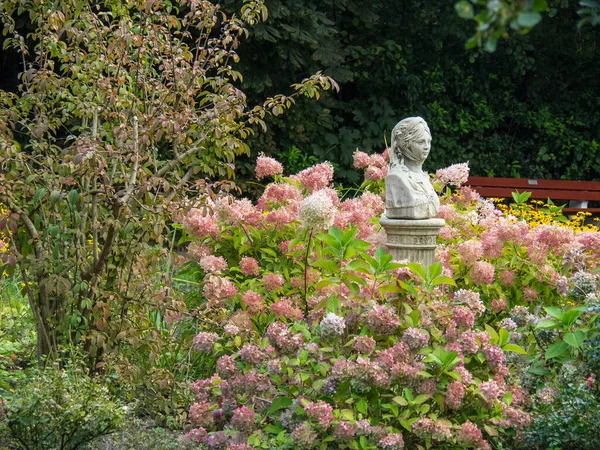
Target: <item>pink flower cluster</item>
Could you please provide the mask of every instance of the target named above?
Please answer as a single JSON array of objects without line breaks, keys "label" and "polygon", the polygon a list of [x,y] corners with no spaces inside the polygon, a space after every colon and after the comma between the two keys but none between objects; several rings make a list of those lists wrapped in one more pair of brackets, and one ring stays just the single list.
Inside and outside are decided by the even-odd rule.
[{"label": "pink flower cluster", "polygon": [[243,257],[240,261],[240,269],[243,274],[247,276],[252,275],[257,276],[259,273],[259,265],[256,259],[249,257]]},{"label": "pink flower cluster", "polygon": [[265,310],[265,306],[261,295],[253,291],[250,290],[245,292],[242,296],[242,303],[252,315],[254,315]]},{"label": "pink flower cluster", "polygon": [[451,425],[449,422],[440,420],[433,420],[427,417],[424,417],[413,423],[412,427],[415,434],[422,437],[429,437],[441,441],[448,441],[452,438]]},{"label": "pink flower cluster", "polygon": [[219,335],[213,332],[200,332],[195,336],[193,341],[193,345],[195,349],[201,352],[208,352],[212,351],[214,345],[217,341],[219,339]]},{"label": "pink flower cluster", "polygon": [[479,450],[491,450],[491,447],[489,443],[483,439],[482,432],[477,426],[477,425],[469,421],[465,421],[461,426],[461,429],[457,433],[456,437],[457,439],[457,443],[462,445],[466,447],[473,447]]},{"label": "pink flower cluster", "polygon": [[363,152],[356,150],[353,156],[354,160],[354,167],[361,169],[365,169],[365,179],[369,181],[377,181],[385,178],[388,172],[388,167],[385,155],[374,154],[369,156],[369,155]]},{"label": "pink flower cluster", "polygon": [[280,274],[271,273],[264,276],[263,279],[264,286],[267,291],[272,291],[277,290],[283,286],[286,280]]},{"label": "pink flower cluster", "polygon": [[324,430],[329,428],[334,419],[332,413],[333,409],[331,405],[326,402],[320,400],[316,402],[309,402],[304,406],[304,410],[307,415],[309,419],[315,423],[316,427]]},{"label": "pink flower cluster", "polygon": [[201,258],[199,262],[200,267],[206,272],[209,273],[219,274],[228,267],[227,262],[222,256],[207,255]]},{"label": "pink flower cluster", "polygon": [[283,297],[269,306],[271,310],[278,318],[285,318],[294,321],[301,320],[304,316],[304,315],[301,309],[295,305],[292,299],[287,297]]},{"label": "pink flower cluster", "polygon": [[205,210],[194,208],[193,207],[185,217],[184,217],[182,222],[184,227],[196,238],[213,237],[218,237],[219,233],[219,229],[215,215],[210,214]]},{"label": "pink flower cluster", "polygon": [[262,363],[266,359],[267,355],[260,349],[256,345],[252,344],[246,344],[240,349],[239,354],[240,358],[247,363],[251,365],[257,365]]},{"label": "pink flower cluster", "polygon": [[379,447],[383,450],[400,450],[404,448],[404,444],[403,435],[400,433],[390,433],[379,441]]},{"label": "pink flower cluster", "polygon": [[442,186],[442,190],[446,185],[451,185],[456,187],[460,187],[468,181],[469,174],[469,170],[468,163],[462,163],[458,164],[455,164],[445,168],[437,170],[435,175],[436,179],[435,178],[434,182],[441,182]]},{"label": "pink flower cluster", "polygon": [[303,337],[301,333],[294,334],[283,322],[274,322],[267,329],[266,335],[272,345],[282,353],[287,354],[297,351],[303,342]]},{"label": "pink flower cluster", "polygon": [[365,318],[365,321],[368,327],[374,332],[380,335],[391,335],[397,328],[399,324],[399,319],[393,308],[379,305],[368,312]]},{"label": "pink flower cluster", "polygon": [[203,293],[206,299],[216,301],[234,297],[237,293],[237,289],[231,280],[218,276],[209,276],[203,288]]},{"label": "pink flower cluster", "polygon": [[412,350],[418,350],[427,346],[429,342],[429,334],[422,330],[415,328],[410,327],[406,330],[401,340],[406,343]]},{"label": "pink flower cluster", "polygon": [[257,226],[262,222],[263,218],[261,213],[252,203],[249,199],[234,199],[231,197],[221,197],[215,201],[215,206],[214,206],[217,217],[223,224],[234,226],[244,225]]},{"label": "pink flower cluster", "polygon": [[270,176],[279,175],[283,173],[283,165],[279,162],[273,158],[261,155],[257,158],[256,169],[256,176],[259,180]]},{"label": "pink flower cluster", "polygon": [[231,419],[231,424],[234,429],[248,436],[253,430],[256,418],[256,414],[250,409],[245,406],[241,406],[233,411],[233,415]]},{"label": "pink flower cluster", "polygon": [[495,272],[494,266],[490,263],[486,261],[478,261],[473,264],[469,274],[470,277],[476,285],[485,285],[492,284],[494,280],[494,276]]},{"label": "pink flower cluster", "polygon": [[381,196],[367,191],[358,197],[346,200],[341,203],[335,217],[333,225],[344,230],[347,226],[352,225],[358,227],[357,237],[360,239],[365,239],[372,235],[376,230],[375,225],[371,222],[371,218],[380,216],[385,210],[385,204]]},{"label": "pink flower cluster", "polygon": [[297,180],[311,192],[317,191],[325,188],[330,184],[333,179],[334,171],[333,166],[328,162],[318,164],[303,170],[290,178]]}]

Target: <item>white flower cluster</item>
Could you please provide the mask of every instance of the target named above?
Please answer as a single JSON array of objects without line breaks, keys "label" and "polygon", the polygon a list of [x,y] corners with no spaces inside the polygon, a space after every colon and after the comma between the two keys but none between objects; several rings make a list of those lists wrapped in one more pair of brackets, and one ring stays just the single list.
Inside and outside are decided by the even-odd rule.
[{"label": "white flower cluster", "polygon": [[332,226],[335,216],[336,209],[331,198],[323,191],[317,191],[304,199],[300,207],[299,214],[299,218],[304,228],[328,228]]},{"label": "white flower cluster", "polygon": [[346,325],[344,319],[331,312],[322,319],[320,323],[321,335],[326,338],[332,338],[342,336],[345,330]]}]

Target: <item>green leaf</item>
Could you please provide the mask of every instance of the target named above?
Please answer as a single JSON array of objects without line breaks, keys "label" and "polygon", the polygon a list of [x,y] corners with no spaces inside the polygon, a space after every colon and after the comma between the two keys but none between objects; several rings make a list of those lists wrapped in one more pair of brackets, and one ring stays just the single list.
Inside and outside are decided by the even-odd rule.
[{"label": "green leaf", "polygon": [[532,10],[538,12],[542,12],[546,11],[548,6],[546,0],[534,0]]},{"label": "green leaf", "polygon": [[487,324],[483,325],[485,326],[486,331],[491,338],[491,343],[493,344],[498,343],[499,339],[499,335],[497,333],[492,327]]},{"label": "green leaf", "polygon": [[539,321],[536,325],[536,328],[555,328],[559,327],[559,325],[556,321],[549,319]]},{"label": "green leaf", "polygon": [[510,343],[505,345],[502,348],[503,351],[513,352],[514,353],[526,355],[528,353],[521,346],[514,344]]},{"label": "green leaf", "polygon": [[432,280],[438,277],[442,274],[443,270],[442,263],[440,262],[436,262],[428,267],[428,273],[429,275],[427,279]]},{"label": "green leaf", "polygon": [[569,347],[569,345],[565,342],[559,342],[553,344],[549,346],[547,350],[546,349],[545,358],[546,360],[550,359],[555,358],[563,354]]},{"label": "green leaf", "polygon": [[364,415],[367,415],[368,413],[368,404],[366,400],[365,399],[361,399],[360,401],[356,403],[355,407],[357,411],[358,411]]},{"label": "green leaf", "polygon": [[502,328],[499,331],[499,340],[498,345],[501,347],[505,346],[509,341],[510,337],[509,333],[506,329]]},{"label": "green leaf", "polygon": [[584,333],[581,331],[578,331],[574,332],[569,332],[565,334],[564,338],[564,342],[565,342],[573,347],[578,348],[582,346],[584,339]]},{"label": "green leaf", "polygon": [[563,311],[561,308],[553,306],[549,306],[551,307],[546,307],[544,308],[547,313],[551,316],[559,320],[562,320]]},{"label": "green leaf", "polygon": [[77,205],[78,197],[79,199],[79,194],[77,190],[75,188],[68,193],[68,200],[70,205],[74,207]]},{"label": "green leaf", "polygon": [[47,189],[45,188],[39,188],[34,195],[32,200],[34,205],[38,203],[38,202],[41,198],[47,191]]},{"label": "green leaf", "polygon": [[432,284],[435,286],[443,284],[447,284],[453,286],[457,286],[455,281],[451,278],[446,276],[439,276],[433,280]]},{"label": "green leaf", "polygon": [[339,269],[338,265],[333,261],[328,259],[323,259],[317,261],[313,263],[312,264],[313,267],[318,267],[332,272],[336,272],[340,270]]},{"label": "green leaf", "polygon": [[532,27],[538,24],[542,19],[541,13],[534,11],[530,12],[521,12],[517,18],[517,22],[520,26],[525,27]]},{"label": "green leaf", "polygon": [[423,265],[416,263],[408,263],[407,265],[411,271],[420,277],[424,280],[427,280],[427,271]]},{"label": "green leaf", "polygon": [[573,308],[563,313],[561,320],[564,325],[569,326],[576,322],[577,319],[580,315],[582,311],[580,308]]},{"label": "green leaf", "polygon": [[474,13],[472,5],[468,2],[468,1],[464,0],[455,4],[455,9],[459,17],[463,18],[464,19],[471,19],[474,17]]}]

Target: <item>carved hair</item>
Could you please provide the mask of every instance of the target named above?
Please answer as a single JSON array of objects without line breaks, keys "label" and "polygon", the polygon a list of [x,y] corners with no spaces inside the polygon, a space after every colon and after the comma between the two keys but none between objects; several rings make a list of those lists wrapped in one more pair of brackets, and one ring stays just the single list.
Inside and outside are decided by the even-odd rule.
[{"label": "carved hair", "polygon": [[[391,143],[390,164],[391,167],[404,164],[404,157],[409,147],[410,143],[422,137],[425,132],[430,135],[432,135],[425,120],[420,117],[409,117],[400,121],[392,130]],[[400,149],[401,157],[400,160],[396,154],[396,153],[396,148]]]}]

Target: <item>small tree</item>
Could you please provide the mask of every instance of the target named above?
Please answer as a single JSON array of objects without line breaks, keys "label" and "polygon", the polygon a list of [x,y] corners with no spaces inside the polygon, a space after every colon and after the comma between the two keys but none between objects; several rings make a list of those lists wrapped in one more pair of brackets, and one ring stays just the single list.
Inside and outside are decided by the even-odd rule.
[{"label": "small tree", "polygon": [[[147,271],[159,260],[172,200],[177,200],[197,177],[233,177],[235,156],[249,151],[244,140],[268,114],[278,115],[293,104],[296,95],[319,96],[319,90],[337,86],[332,80],[318,73],[295,86],[295,94],[267,99],[263,105],[247,109],[245,95],[233,84],[242,77],[234,68],[238,43],[247,33],[246,26],[267,18],[267,11],[261,0],[246,2],[238,15],[226,16],[216,4],[206,1],[186,0],[175,6],[168,0],[107,0],[91,4],[82,0],[22,2],[10,0],[0,3],[0,15],[6,35],[5,45],[21,53],[23,65],[18,92],[0,92],[0,201],[10,209],[0,223],[11,239],[3,262],[19,269],[38,330],[38,356],[56,357],[65,345],[86,340],[89,354],[95,358],[105,349],[120,342],[132,307],[153,297],[153,287],[169,287],[163,270]],[[31,33],[23,34],[14,23],[26,19]]]}]

